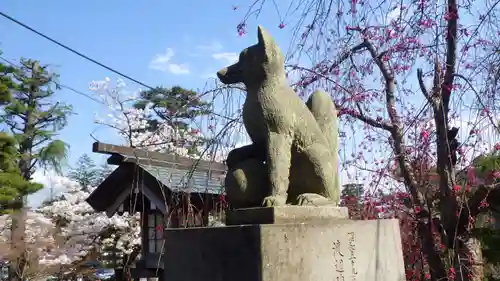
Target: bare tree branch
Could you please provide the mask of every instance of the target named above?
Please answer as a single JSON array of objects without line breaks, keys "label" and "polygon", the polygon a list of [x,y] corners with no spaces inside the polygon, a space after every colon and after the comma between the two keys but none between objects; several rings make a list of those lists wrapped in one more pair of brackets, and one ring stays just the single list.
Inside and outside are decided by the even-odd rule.
[{"label": "bare tree branch", "polygon": [[[323,75],[330,73],[347,59],[357,52],[362,50],[366,48],[366,44],[363,42],[352,48],[341,53],[339,57],[331,63],[329,67],[322,72],[322,76]],[[321,76],[316,76],[312,77],[300,85],[303,87],[306,87],[322,78]]]},{"label": "bare tree branch", "polygon": [[[436,61],[435,68],[434,91],[435,95],[440,97],[439,102],[436,102],[433,107],[437,138],[436,137],[437,151],[437,171],[439,175],[439,194],[440,202],[439,207],[441,215],[441,221],[444,228],[443,237],[450,248],[454,248],[456,241],[455,237],[458,235],[457,222],[458,224],[457,212],[459,205],[457,199],[452,190],[455,184],[455,168],[451,159],[451,152],[448,137],[448,121],[449,103],[451,95],[456,64],[457,24],[457,4],[455,0],[448,0],[448,8],[447,12],[450,16],[448,21],[446,38],[447,46],[445,72],[441,81],[441,70],[439,62]],[[436,92],[440,91],[440,95]]]},{"label": "bare tree branch", "polygon": [[422,93],[428,102],[432,105],[434,104],[434,103],[427,89],[423,80],[423,72],[421,68],[418,68],[417,71],[417,77],[419,84],[420,90],[421,88]]},{"label": "bare tree branch", "polygon": [[[355,112],[347,111],[344,113],[355,118],[371,126],[376,128],[380,128],[385,130],[390,131],[394,128],[393,127],[387,123],[382,121],[378,121],[372,118],[365,115],[362,110],[358,102],[356,104],[359,112]],[[339,110],[343,110],[341,106],[336,107],[341,109]]]},{"label": "bare tree branch", "polygon": [[394,147],[395,155],[398,160],[399,166],[406,185],[407,185],[417,206],[419,206],[428,214],[428,210],[424,203],[425,203],[424,197],[419,190],[414,174],[403,149],[404,145],[402,127],[400,119],[396,110],[395,101],[395,96],[394,94],[396,86],[396,82],[394,76],[388,66],[384,65],[384,64],[372,43],[367,39],[363,39],[371,56],[380,70],[385,81],[386,105],[387,111],[392,124],[391,135],[394,141]]}]

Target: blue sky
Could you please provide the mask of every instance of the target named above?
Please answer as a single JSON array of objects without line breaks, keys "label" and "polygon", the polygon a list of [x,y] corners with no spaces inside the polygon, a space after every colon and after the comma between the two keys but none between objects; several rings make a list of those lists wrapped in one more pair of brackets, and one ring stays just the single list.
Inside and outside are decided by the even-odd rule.
[{"label": "blue sky", "polygon": [[[248,7],[254,1],[240,0],[203,1],[198,0],[170,1],[121,1],[113,0],[101,1],[93,0],[81,1],[53,0],[49,1],[3,0],[0,10],[16,19],[96,60],[151,86],[169,86],[178,85],[187,88],[195,89],[204,87],[208,76],[230,63],[242,49],[257,42],[257,24],[264,25],[285,52],[290,44],[293,27],[279,29],[280,15],[276,12],[272,1],[267,1],[257,20],[250,19],[247,35],[238,36],[236,26],[243,19]],[[88,89],[89,82],[110,77],[114,82],[119,76],[72,53],[0,16],[0,49],[4,58],[15,61],[22,57],[37,59],[50,66],[60,74],[60,83],[91,95]],[[61,132],[61,138],[71,145],[69,163],[73,163],[82,153],[88,153],[100,163],[105,157],[91,153],[92,132],[100,141],[119,144],[120,140],[116,133],[94,123],[94,113],[108,113],[102,105],[64,88],[57,93],[56,99],[72,105],[76,114],[70,118],[68,127]],[[39,201],[50,193],[46,190],[33,197],[33,201]],[[134,90],[142,87],[124,79],[130,89]],[[278,4],[286,8],[288,0],[280,0]],[[294,22],[288,14],[285,24]],[[301,16],[300,10],[295,16]],[[50,183],[46,178],[43,183]]]},{"label": "blue sky", "polygon": [[[243,5],[234,11],[232,6],[239,4],[229,1],[196,1],[192,0],[176,1],[67,1],[57,0],[47,1],[3,0],[0,9],[1,11],[45,34],[79,51],[140,81],[152,86],[169,86],[178,85],[194,89],[203,87],[209,74],[213,74],[222,67],[228,64],[241,49],[256,42],[256,25],[249,26],[249,33],[244,36],[238,36],[236,26],[243,18],[247,7]],[[89,82],[109,77],[113,80],[120,77],[72,53],[0,16],[0,49],[4,58],[15,61],[22,57],[36,59],[49,65],[60,74],[60,83],[92,95],[88,88]],[[57,93],[57,100],[73,105],[76,114],[70,118],[69,124],[60,137],[71,146],[69,163],[73,163],[83,153],[91,154],[91,145],[94,141],[89,134],[93,132],[101,141],[117,143],[120,139],[114,134],[93,123],[95,112],[103,112],[102,105],[64,88]],[[286,30],[280,30],[274,9],[269,9],[269,15],[261,14],[258,23],[265,26],[282,46],[287,46]],[[128,86],[133,89],[141,87],[125,79]],[[96,160],[103,161],[104,157],[93,155]]]}]

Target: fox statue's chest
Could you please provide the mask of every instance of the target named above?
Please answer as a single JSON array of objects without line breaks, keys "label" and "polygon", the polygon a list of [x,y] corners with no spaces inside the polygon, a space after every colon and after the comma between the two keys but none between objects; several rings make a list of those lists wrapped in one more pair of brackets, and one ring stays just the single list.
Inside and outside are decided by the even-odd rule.
[{"label": "fox statue's chest", "polygon": [[265,141],[267,133],[267,128],[265,119],[264,114],[264,110],[260,103],[257,99],[254,99],[247,97],[244,103],[242,112],[243,122],[246,130],[253,142]]}]

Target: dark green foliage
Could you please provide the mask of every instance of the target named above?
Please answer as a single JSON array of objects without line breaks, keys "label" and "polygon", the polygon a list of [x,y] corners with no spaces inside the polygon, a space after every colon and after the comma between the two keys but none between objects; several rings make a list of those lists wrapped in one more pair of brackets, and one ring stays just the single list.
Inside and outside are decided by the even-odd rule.
[{"label": "dark green foliage", "polygon": [[494,228],[478,228],[473,230],[473,234],[481,240],[483,244],[483,254],[486,258],[488,263],[500,263],[500,247],[495,245],[500,245],[500,229]]},{"label": "dark green foliage", "polygon": [[59,172],[61,171],[61,164],[67,154],[67,145],[61,140],[54,139],[58,131],[66,126],[68,117],[71,113],[72,107],[53,101],[54,91],[57,87],[55,81],[57,75],[50,73],[47,66],[41,66],[39,62],[27,59],[21,59],[21,66],[12,73],[13,82],[11,89],[13,100],[4,106],[1,121],[10,129],[18,144],[18,150],[21,155],[19,166],[21,172],[26,179],[30,179],[37,165],[44,168],[49,166]]},{"label": "dark green foliage", "polygon": [[341,195],[341,202],[342,206],[348,207],[349,212],[349,216],[354,219],[358,219],[362,218],[363,214],[362,209],[363,211],[363,204],[364,184],[351,183],[350,184],[346,184],[342,186]]},{"label": "dark green foliage", "polygon": [[[497,206],[492,205],[487,213],[483,214],[482,217],[478,218],[478,223],[472,234],[480,240],[482,245],[482,250],[484,258],[486,264],[485,269],[485,276],[489,281],[498,280],[500,269],[500,231],[498,222],[500,221],[500,214],[498,211],[500,206],[496,205]],[[497,181],[496,177],[492,173],[500,170],[500,154],[495,150],[488,154],[482,155],[473,160],[473,165],[475,169],[475,175],[489,181]]]},{"label": "dark green foliage", "polygon": [[[22,197],[26,195],[34,193],[44,187],[42,185],[30,182],[24,178],[19,168],[20,157],[21,155],[18,150],[19,146],[15,138],[4,132],[0,132],[0,214],[7,213],[22,207]],[[0,63],[0,105],[7,106],[15,102],[12,98],[12,90],[16,89],[17,85],[14,78],[17,73],[17,69],[11,66]]]},{"label": "dark green foliage", "polygon": [[344,198],[348,196],[351,197],[362,197],[364,193],[364,185],[362,184],[356,184],[353,183],[349,184],[344,184],[341,193],[341,198]]},{"label": "dark green foliage", "polygon": [[[160,87],[142,92],[139,100],[134,105],[135,108],[140,109],[150,108],[154,113],[148,120],[149,125],[148,130],[154,131],[158,129],[160,122],[165,122],[170,126],[178,130],[181,137],[176,141],[186,140],[185,134],[192,134],[193,130],[190,126],[197,117],[208,115],[211,111],[212,103],[204,101],[200,98],[197,92],[177,86],[170,88],[171,89]],[[175,143],[176,146],[182,146],[194,149],[194,148],[204,144],[210,140],[200,138],[196,139],[195,143]]]},{"label": "dark green foliage", "polygon": [[19,200],[22,196],[34,193],[44,187],[40,184],[28,182],[21,174],[18,166],[19,156],[17,148],[17,144],[13,138],[4,132],[0,132],[0,214],[4,214],[20,207],[18,206]]},{"label": "dark green foliage", "polygon": [[500,152],[499,154],[496,150],[488,154],[482,155],[478,157],[473,160],[473,165],[475,168],[476,176],[486,178],[490,177],[492,172],[499,171],[500,169]]},{"label": "dark green foliage", "polygon": [[[72,107],[53,101],[56,75],[49,73],[48,68],[39,64],[39,62],[27,59],[20,59],[21,66],[13,68],[2,66],[0,70],[1,85],[0,90],[0,102],[2,109],[0,116],[0,122],[12,132],[12,140],[8,140],[9,135],[5,135],[1,143],[4,155],[3,165],[1,182],[3,201],[2,211],[13,210],[15,214],[12,218],[12,239],[15,246],[14,251],[25,253],[24,235],[25,231],[24,216],[19,210],[24,207],[25,196],[41,189],[41,185],[29,183],[37,166],[45,168],[49,166],[60,172],[61,168],[61,161],[65,159],[67,145],[62,141],[55,139],[56,133],[67,124],[67,119]],[[19,272],[25,272],[24,268],[27,264],[25,254],[10,260],[10,280],[23,280]]]},{"label": "dark green foliage", "polygon": [[9,65],[7,65],[0,63],[0,104],[5,104],[11,101],[12,95],[11,90],[14,86],[14,82],[12,80],[12,75],[14,71],[15,73],[15,68]]},{"label": "dark green foliage", "polygon": [[[199,116],[210,114],[211,103],[203,101],[198,97],[198,93],[190,90],[187,90],[178,86],[175,86],[169,89],[160,87],[158,87],[152,90],[142,92],[140,100],[136,102],[134,106],[139,109],[144,109],[148,105],[150,105],[152,109],[159,118],[165,120],[171,126],[184,129],[188,129],[190,121]],[[154,124],[154,120],[150,121]]]}]

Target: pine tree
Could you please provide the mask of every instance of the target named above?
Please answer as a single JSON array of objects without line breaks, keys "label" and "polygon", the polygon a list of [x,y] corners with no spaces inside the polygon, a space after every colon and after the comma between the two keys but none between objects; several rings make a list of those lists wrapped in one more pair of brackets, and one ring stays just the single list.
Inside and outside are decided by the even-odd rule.
[{"label": "pine tree", "polygon": [[[0,214],[8,213],[15,209],[19,209],[21,207],[15,199],[35,192],[41,189],[41,185],[27,181],[21,174],[18,165],[20,159],[20,155],[17,149],[18,145],[14,138],[5,132],[0,132]],[[16,86],[13,80],[13,75],[16,70],[14,67],[0,63],[0,105],[7,106],[12,100],[12,89]]]},{"label": "pine tree", "polygon": [[61,165],[67,154],[67,145],[61,140],[54,139],[57,133],[66,126],[68,117],[72,111],[71,106],[52,101],[54,94],[54,88],[58,88],[55,82],[57,75],[49,73],[47,66],[41,66],[39,62],[21,58],[21,66],[14,74],[16,84],[12,91],[13,99],[11,103],[4,107],[4,113],[1,119],[10,129],[19,144],[19,151],[21,158],[19,165],[21,172],[26,179],[30,180],[36,167],[52,168],[61,173]]},{"label": "pine tree", "polygon": [[70,169],[68,176],[71,179],[79,183],[82,187],[82,188],[86,189],[90,186],[95,187],[99,185],[111,172],[111,168],[107,164],[98,167],[95,162],[88,154],[84,154],[80,156],[75,165],[76,167]]},{"label": "pine tree", "polygon": [[[57,86],[55,82],[57,75],[50,73],[47,66],[41,66],[37,60],[21,59],[21,66],[13,71],[8,75],[12,82],[9,88],[13,99],[3,106],[3,111],[0,117],[0,121],[9,128],[15,140],[19,160],[17,164],[20,174],[25,181],[30,181],[37,167],[52,168],[57,172],[61,172],[61,165],[67,154],[67,146],[63,141],[55,139],[56,134],[67,124],[67,118],[71,112],[71,107],[52,100]],[[24,243],[25,225],[24,204],[27,193],[36,191],[43,187],[39,186],[29,186],[24,192],[20,192],[11,204],[20,208],[12,214],[12,235],[13,257],[10,261],[10,280],[24,280],[22,273],[26,264],[26,247]]]},{"label": "pine tree", "polygon": [[156,89],[141,92],[141,97],[135,104],[136,108],[144,109],[148,105],[150,105],[152,109],[159,118],[165,120],[172,126],[184,128],[188,128],[190,121],[196,117],[206,115],[210,113],[210,109],[211,103],[202,100],[198,97],[198,93],[194,91],[185,89],[179,86],[175,86],[169,89],[161,87],[154,88]]},{"label": "pine tree", "polygon": [[[170,126],[176,129],[181,136],[178,141],[185,141],[184,134],[189,134],[193,131],[190,125],[194,122],[197,117],[208,115],[211,111],[212,102],[203,101],[195,91],[185,89],[179,86],[175,86],[171,88],[156,87],[155,89],[141,92],[141,97],[134,105],[135,108],[142,109],[149,108],[155,113],[148,121],[149,125],[148,129],[153,131],[158,129],[160,122],[165,122]],[[193,153],[196,148],[208,142],[210,140],[199,137],[195,143],[176,143],[175,146],[183,146],[189,148]]]},{"label": "pine tree", "polygon": [[341,193],[341,198],[348,197],[362,197],[364,193],[364,185],[362,184],[351,183],[349,184],[344,184]]},{"label": "pine tree", "polygon": [[[12,73],[16,71],[14,67],[0,63],[0,104],[4,105],[5,104],[11,101],[12,97],[11,89],[14,87],[14,83],[12,79]],[[0,52],[0,56],[2,54],[1,50]]]},{"label": "pine tree", "polygon": [[363,204],[364,184],[350,183],[342,185],[341,196],[341,205],[348,207],[351,218],[359,219],[362,214]]},{"label": "pine tree", "polygon": [[14,138],[4,132],[0,132],[0,214],[7,213],[22,207],[19,200],[16,199],[36,192],[42,188],[42,185],[28,181],[21,175],[18,165],[19,159],[19,154],[17,150],[17,144]]},{"label": "pine tree", "polygon": [[70,169],[68,176],[71,179],[79,183],[83,188],[87,188],[89,186],[93,186],[98,176],[98,171],[97,171],[95,162],[92,160],[88,154],[84,154],[80,156],[75,165],[76,167]]}]

